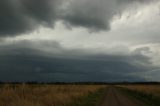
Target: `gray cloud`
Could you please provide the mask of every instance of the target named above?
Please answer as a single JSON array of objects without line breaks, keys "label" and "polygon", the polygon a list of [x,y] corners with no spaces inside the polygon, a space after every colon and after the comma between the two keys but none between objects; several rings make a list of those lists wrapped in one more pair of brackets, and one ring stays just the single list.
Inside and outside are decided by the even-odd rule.
[{"label": "gray cloud", "polygon": [[127,7],[131,7],[135,4],[136,6],[136,3],[147,3],[150,1],[148,0],[71,0],[68,5],[68,6],[65,10],[64,17],[63,15],[63,20],[65,20],[65,23],[70,25],[89,28],[89,29],[94,30],[109,30],[110,28],[110,23],[111,23],[114,16],[117,15],[121,15],[121,14]]},{"label": "gray cloud", "polygon": [[[133,81],[145,79],[135,76],[128,75],[130,74],[140,71],[142,72],[147,70],[144,66],[143,68],[138,66],[135,67],[133,64],[123,61],[121,61],[117,60],[114,56],[108,58],[112,58],[115,60],[107,60],[108,56],[105,56],[106,60],[86,59],[69,59],[52,57],[48,57],[32,55],[18,55],[20,54],[14,55],[10,54],[5,56],[1,57],[0,63],[1,71],[0,69],[1,74],[1,78],[0,80],[7,81],[15,81],[13,80],[20,81],[32,80],[41,81],[124,81],[128,80]],[[26,51],[30,51],[28,50],[26,49]]]},{"label": "gray cloud", "polygon": [[112,8],[112,6],[115,7],[114,1],[108,0],[109,1],[103,0],[98,0],[100,1],[94,0],[80,0],[82,1],[76,0],[72,0],[69,4],[66,10],[67,10],[66,13],[63,18],[65,20],[72,25],[77,26],[81,26],[89,28],[102,29],[109,29],[110,27],[109,25],[111,17],[114,15],[115,9],[116,8]]},{"label": "gray cloud", "polygon": [[[0,80],[7,81],[25,81],[29,80],[46,81],[129,81],[140,81],[149,80],[155,77],[158,81],[159,68],[155,63],[160,60],[153,60],[155,54],[159,57],[158,47],[152,48],[152,45],[140,45],[144,42],[149,42],[148,37],[151,42],[157,42],[157,31],[154,27],[147,31],[140,27],[142,34],[137,30],[131,28],[123,30],[114,34],[110,33],[111,36],[103,37],[105,36],[100,37],[95,34],[95,36],[89,37],[83,36],[81,39],[81,34],[85,35],[84,32],[73,32],[77,34],[75,38],[72,36],[61,36],[65,38],[57,38],[60,34],[61,29],[54,33],[51,40],[48,35],[46,38],[41,37],[47,33],[51,34],[52,33],[48,30],[41,34],[36,34],[41,36],[30,36],[26,36],[0,39]],[[7,0],[2,0],[0,3],[0,37],[13,36],[33,31],[40,26],[47,27],[54,27],[54,23],[60,20],[64,22],[64,24],[70,27],[83,27],[93,31],[102,30],[110,30],[110,24],[115,15],[119,15],[130,7],[134,7],[134,5],[139,5],[148,3],[155,0],[82,0],[13,0],[15,1]],[[132,47],[129,42],[136,42],[136,41],[141,42]],[[73,34],[63,29],[62,32],[66,35]],[[122,46],[124,42],[128,46]],[[135,49],[133,49],[134,47],[140,47]],[[30,39],[28,40],[21,40],[23,39]],[[56,42],[52,39],[58,40]],[[122,33],[126,31],[128,33]],[[97,33],[101,35],[103,33]],[[48,39],[50,40],[43,40]]]},{"label": "gray cloud", "polygon": [[[48,52],[37,49],[33,49],[39,47],[37,48],[43,47],[35,43],[30,41],[24,41],[6,46],[0,46],[0,68],[1,66],[0,75],[0,80],[5,81],[26,81],[30,80],[41,81],[144,81],[148,79],[144,79],[142,76],[136,75],[134,74],[137,73],[144,73],[157,68],[150,65],[150,58],[141,54],[138,54],[137,52],[130,55],[108,55],[96,54],[92,55],[84,54],[85,52],[82,51],[80,52],[76,50],[69,50],[65,49],[57,43],[56,42],[50,43],[49,44],[53,44],[58,46],[53,47],[53,53]],[[44,41],[45,42],[41,41],[43,45],[48,45],[48,42]],[[26,47],[22,46],[27,44],[34,44],[36,45],[32,46],[27,45]],[[77,56],[77,54],[77,53],[82,54]]]},{"label": "gray cloud", "polygon": [[[125,9],[128,4],[132,4],[132,3],[136,2],[132,0],[80,0],[13,0],[15,1],[9,0],[1,0],[0,3],[0,36],[5,36],[18,35],[20,34],[29,32],[37,28],[41,25],[47,27],[53,27],[55,22],[58,20],[63,20],[66,25],[70,25],[70,27],[79,26],[95,30],[103,30],[110,29],[110,23],[112,20],[113,16],[121,13]],[[144,0],[135,0],[140,3],[143,1],[144,3]],[[145,0],[147,3],[149,0]]]},{"label": "gray cloud", "polygon": [[1,0],[0,3],[0,35],[3,36],[17,35],[19,34],[28,32],[35,29],[40,25],[50,26],[53,25],[56,18],[56,8],[57,10],[59,3],[60,5],[60,0],[13,0],[15,1],[9,0]]}]

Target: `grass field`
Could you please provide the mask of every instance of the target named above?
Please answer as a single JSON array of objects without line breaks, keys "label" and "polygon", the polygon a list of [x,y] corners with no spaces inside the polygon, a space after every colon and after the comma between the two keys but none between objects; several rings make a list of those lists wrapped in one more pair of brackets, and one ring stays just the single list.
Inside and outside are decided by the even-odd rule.
[{"label": "grass field", "polygon": [[100,103],[105,93],[103,93],[109,89],[105,89],[107,88],[114,88],[120,89],[131,96],[133,96],[139,100],[142,101],[150,106],[160,106],[160,85],[139,85],[141,84],[133,85],[120,85],[116,86],[98,85],[57,85],[37,84],[1,84],[0,87],[0,106],[98,106],[98,103]]},{"label": "grass field", "polygon": [[143,101],[147,104],[149,105],[147,106],[160,106],[160,85],[142,85],[144,84],[140,85],[139,84],[137,85],[127,85],[119,86],[125,88],[125,92],[126,91],[131,95],[137,98],[138,99]]},{"label": "grass field", "polygon": [[127,86],[122,86],[132,90],[134,90],[145,93],[151,95],[157,96],[160,97],[160,85],[125,85]]},{"label": "grass field", "polygon": [[98,95],[99,90],[105,88],[105,86],[101,85],[30,85],[24,84],[20,85],[16,85],[4,84],[6,85],[1,85],[0,90],[0,106],[68,106],[69,104],[73,104],[71,105],[77,104],[78,102],[79,106],[82,105],[79,103],[81,103],[85,104],[82,98],[88,99],[87,103],[88,101],[89,103],[90,98],[95,97],[93,96]]}]

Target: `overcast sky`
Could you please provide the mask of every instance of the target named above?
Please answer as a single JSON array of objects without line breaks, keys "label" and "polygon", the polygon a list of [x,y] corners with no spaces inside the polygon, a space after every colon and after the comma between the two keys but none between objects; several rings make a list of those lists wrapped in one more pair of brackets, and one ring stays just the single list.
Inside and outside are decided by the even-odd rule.
[{"label": "overcast sky", "polygon": [[3,81],[74,81],[160,81],[160,37],[159,33],[160,29],[160,0],[1,0],[0,3],[0,80]]}]

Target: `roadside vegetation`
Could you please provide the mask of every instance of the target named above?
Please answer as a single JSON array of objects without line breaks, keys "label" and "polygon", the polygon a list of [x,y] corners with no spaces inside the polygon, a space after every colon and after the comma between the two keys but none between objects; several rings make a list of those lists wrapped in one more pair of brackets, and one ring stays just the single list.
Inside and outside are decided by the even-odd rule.
[{"label": "roadside vegetation", "polygon": [[68,105],[69,106],[100,106],[101,103],[104,95],[105,89],[103,88],[101,89],[100,89],[95,92],[91,93],[86,96],[80,98],[76,101],[75,101]]},{"label": "roadside vegetation", "polygon": [[135,97],[140,100],[141,100],[147,104],[145,105],[152,106],[160,106],[160,85],[128,85],[124,86],[120,86],[123,91],[128,94]]},{"label": "roadside vegetation", "polygon": [[103,85],[34,85],[20,84],[16,85],[6,84],[5,85],[1,85],[0,90],[0,106],[94,106],[99,101],[100,97],[103,93],[103,89],[106,87]]}]

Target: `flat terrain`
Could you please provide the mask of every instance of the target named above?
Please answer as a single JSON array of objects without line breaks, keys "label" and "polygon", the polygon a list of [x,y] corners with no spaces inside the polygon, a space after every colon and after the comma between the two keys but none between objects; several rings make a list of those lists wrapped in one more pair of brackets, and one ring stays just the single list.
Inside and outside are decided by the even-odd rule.
[{"label": "flat terrain", "polygon": [[36,84],[1,84],[0,87],[0,106],[146,106],[145,103],[149,106],[160,106],[160,85],[142,85],[140,84],[136,85],[130,84],[132,85],[114,85],[116,86],[108,85],[72,85],[68,85]]},{"label": "flat terrain", "polygon": [[101,104],[101,106],[144,106],[146,105],[142,102],[136,99],[125,94],[121,91],[118,89],[114,87],[109,87],[108,89],[107,87],[106,93]]},{"label": "flat terrain", "polygon": [[[95,96],[89,96],[89,97],[87,96],[93,94],[96,92],[100,89],[104,88],[107,86],[99,85],[53,85],[29,84],[3,84],[5,85],[0,85],[0,106],[68,106],[69,104],[80,103],[72,106],[88,106],[88,105],[83,105],[83,104],[87,104],[84,102],[93,102],[92,97],[94,100]],[[93,106],[91,105],[89,105],[89,106]],[[83,103],[82,105],[81,104],[82,103]]]}]

